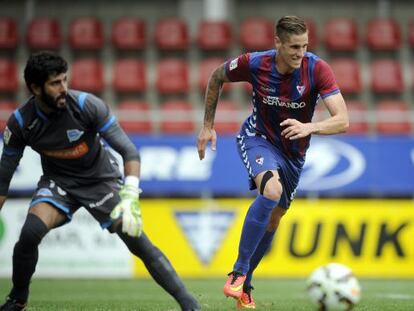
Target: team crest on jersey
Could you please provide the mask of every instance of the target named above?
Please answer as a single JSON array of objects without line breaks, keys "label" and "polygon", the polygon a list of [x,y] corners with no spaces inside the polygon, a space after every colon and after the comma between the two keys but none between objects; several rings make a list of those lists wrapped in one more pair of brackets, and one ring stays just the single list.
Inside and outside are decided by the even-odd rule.
[{"label": "team crest on jersey", "polygon": [[262,165],[263,165],[264,161],[264,157],[262,156],[257,156],[255,161],[256,161],[257,164]]},{"label": "team crest on jersey", "polygon": [[303,85],[297,85],[296,87],[299,94],[302,96],[304,92],[305,88],[305,86]]},{"label": "team crest on jersey", "polygon": [[3,140],[6,145],[8,144],[12,135],[12,134],[8,127],[6,126],[4,130],[3,136]]},{"label": "team crest on jersey", "polygon": [[238,66],[238,58],[234,59],[230,62],[229,69],[230,71],[236,69]]},{"label": "team crest on jersey", "polygon": [[68,131],[67,129],[67,135],[70,143],[76,141],[83,135],[84,131],[81,131],[77,129],[69,129]]}]

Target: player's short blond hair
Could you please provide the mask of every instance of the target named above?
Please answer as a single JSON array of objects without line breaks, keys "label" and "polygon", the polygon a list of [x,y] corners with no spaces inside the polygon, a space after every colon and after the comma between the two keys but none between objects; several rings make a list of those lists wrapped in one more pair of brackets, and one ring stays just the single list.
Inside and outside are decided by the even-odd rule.
[{"label": "player's short blond hair", "polygon": [[283,16],[277,23],[275,29],[276,34],[280,39],[283,42],[287,40],[289,36],[293,34],[300,35],[307,32],[307,27],[304,20],[303,19],[296,16]]}]

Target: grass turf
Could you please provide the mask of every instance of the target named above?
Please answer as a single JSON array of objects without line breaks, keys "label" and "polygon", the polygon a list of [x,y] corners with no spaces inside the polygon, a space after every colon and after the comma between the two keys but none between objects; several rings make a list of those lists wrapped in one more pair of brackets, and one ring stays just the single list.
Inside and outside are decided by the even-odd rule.
[{"label": "grass turf", "polygon": [[[42,311],[57,310],[61,311],[88,310],[104,311],[115,310],[166,311],[181,310],[172,298],[168,295],[151,280],[136,280],[80,279],[34,279],[31,286],[31,293],[28,311]],[[305,281],[300,279],[256,279],[254,283],[255,289],[253,293],[257,304],[257,310],[317,310],[310,304],[305,291]],[[362,300],[354,310],[408,310],[414,310],[414,280],[361,280],[362,292]],[[235,310],[235,304],[233,299],[224,297],[221,290],[225,279],[208,279],[206,280],[185,280],[186,285],[196,296],[199,300],[203,310]],[[0,279],[0,297],[6,296],[10,287],[10,280]]]}]

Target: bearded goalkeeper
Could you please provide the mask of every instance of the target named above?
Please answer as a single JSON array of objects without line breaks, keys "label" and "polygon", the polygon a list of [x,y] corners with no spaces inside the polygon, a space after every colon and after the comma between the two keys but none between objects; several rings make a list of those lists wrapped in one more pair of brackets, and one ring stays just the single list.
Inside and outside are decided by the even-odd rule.
[{"label": "bearded goalkeeper", "polygon": [[[25,82],[32,96],[10,116],[4,132],[4,145],[0,165],[0,210],[5,202],[10,182],[22,156],[25,146],[29,146],[40,154],[43,172],[31,201],[28,213],[13,253],[13,286],[0,311],[25,310],[29,294],[29,284],[38,261],[38,247],[44,237],[50,230],[70,222],[72,216],[80,207],[84,207],[100,224],[102,228],[118,235],[132,253],[141,259],[156,282],[177,300],[182,310],[199,310],[198,303],[186,288],[163,253],[153,245],[144,232],[139,203],[139,184],[140,160],[138,151],[121,128],[105,103],[95,95],[68,89],[67,82],[67,62],[59,55],[49,52],[40,52],[29,56],[24,72]],[[123,181],[115,158],[101,143],[102,138],[123,157],[125,178]]]}]

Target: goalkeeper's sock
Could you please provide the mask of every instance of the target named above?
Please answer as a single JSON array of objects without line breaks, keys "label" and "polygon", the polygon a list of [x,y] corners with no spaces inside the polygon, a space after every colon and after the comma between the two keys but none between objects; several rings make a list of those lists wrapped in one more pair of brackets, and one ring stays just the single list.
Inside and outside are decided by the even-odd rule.
[{"label": "goalkeeper's sock", "polygon": [[183,283],[166,257],[160,250],[151,243],[144,232],[139,238],[132,237],[124,233],[119,229],[116,231],[132,253],[141,259],[154,280],[165,290],[175,298],[183,310],[199,310],[198,304],[194,297],[188,292]]},{"label": "goalkeeper's sock", "polygon": [[246,288],[250,288],[251,286],[251,281],[253,272],[269,249],[271,245],[276,232],[277,231],[266,231],[255,251],[250,260],[249,270],[246,276],[246,279],[244,283],[244,287]]},{"label": "goalkeeper's sock", "polygon": [[273,209],[278,205],[278,201],[274,201],[265,197],[262,195],[258,195],[250,207],[245,218],[239,245],[239,252],[237,260],[232,271],[237,271],[245,275],[246,275],[249,270],[249,266],[250,260],[258,245],[265,233]]}]

